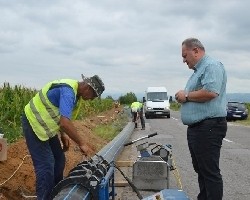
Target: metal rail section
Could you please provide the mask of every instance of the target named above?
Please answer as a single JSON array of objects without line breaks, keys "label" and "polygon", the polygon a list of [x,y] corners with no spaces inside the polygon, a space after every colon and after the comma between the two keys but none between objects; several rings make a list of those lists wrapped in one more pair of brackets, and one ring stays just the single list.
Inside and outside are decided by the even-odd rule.
[{"label": "metal rail section", "polygon": [[[72,199],[77,200],[79,199],[84,200],[96,199],[100,200],[104,200],[108,199],[111,195],[113,200],[115,195],[114,188],[114,167],[112,163],[116,160],[118,156],[122,151],[124,147],[125,142],[127,142],[132,133],[134,129],[134,123],[129,122],[121,132],[110,142],[104,147],[94,156],[88,161],[84,161],[70,171],[68,176],[64,179],[53,189],[52,196],[53,200],[68,200]],[[113,188],[111,192],[109,192],[109,188]]]},{"label": "metal rail section", "polygon": [[[97,153],[98,156],[102,156],[107,162],[111,163],[111,162],[116,160],[118,155],[120,154],[124,147],[125,142],[127,142],[127,141],[131,135],[134,129],[134,123],[130,122],[129,122],[121,132],[110,142]],[[94,155],[93,160],[99,159],[97,158],[99,157],[95,156]]]}]

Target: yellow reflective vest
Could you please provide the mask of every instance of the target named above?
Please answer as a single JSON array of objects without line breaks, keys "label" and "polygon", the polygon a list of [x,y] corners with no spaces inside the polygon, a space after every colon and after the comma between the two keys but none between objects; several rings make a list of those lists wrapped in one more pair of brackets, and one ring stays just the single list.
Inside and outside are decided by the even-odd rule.
[{"label": "yellow reflective vest", "polygon": [[143,106],[143,104],[139,102],[134,102],[131,104],[131,108],[132,112],[139,112],[140,110]]},{"label": "yellow reflective vest", "polygon": [[[78,86],[78,81],[69,79],[60,79],[62,80],[57,80],[47,83],[30,101],[25,107],[24,111],[27,118],[33,130],[40,140],[45,141],[59,133],[60,128],[59,125],[60,117],[61,117],[59,113],[59,108],[53,105],[49,100],[47,96],[47,93],[52,86],[61,85],[65,85],[65,84],[69,86],[74,90],[75,98],[76,99],[77,92]],[[81,98],[79,98],[73,111],[72,115],[72,119],[76,119],[81,103]]]}]

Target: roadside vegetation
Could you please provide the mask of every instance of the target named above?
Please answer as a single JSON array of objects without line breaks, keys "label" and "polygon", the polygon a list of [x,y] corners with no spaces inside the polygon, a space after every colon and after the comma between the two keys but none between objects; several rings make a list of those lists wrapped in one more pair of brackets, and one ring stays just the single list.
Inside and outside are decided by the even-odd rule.
[{"label": "roadside vegetation", "polygon": [[[21,116],[23,112],[25,106],[30,100],[38,91],[35,89],[29,88],[19,85],[12,86],[8,83],[4,83],[2,87],[0,87],[0,132],[3,133],[5,138],[7,138],[8,142],[14,142],[21,137],[22,137]],[[79,114],[78,119],[83,119],[86,117],[111,109],[113,106],[113,98],[99,99],[98,98],[92,101],[83,101]]]},{"label": "roadside vegetation", "polygon": [[133,92],[130,92],[124,95],[119,97],[118,102],[119,100],[120,104],[124,105],[128,105],[129,106],[134,102],[139,101],[136,96]]},{"label": "roadside vegetation", "polygon": [[[130,106],[133,102],[138,101],[136,96],[133,92],[129,92],[119,97],[117,103],[123,107],[122,112],[119,113],[119,117],[113,122],[109,124],[105,125],[102,124],[97,126],[94,131],[99,136],[105,139],[110,140],[117,136],[118,133],[121,132],[124,127],[125,127],[129,120],[129,117],[131,117],[130,108]],[[108,97],[111,98],[113,97]]]},{"label": "roadside vegetation", "polygon": [[177,102],[173,101],[171,102],[170,103],[170,109],[175,111],[179,111],[181,106],[181,104]]},{"label": "roadside vegetation", "polygon": [[106,140],[112,141],[111,140],[114,138],[121,132],[128,122],[129,118],[127,117],[129,116],[127,112],[126,107],[122,112],[118,113],[119,117],[114,121],[111,123],[107,124],[103,124],[97,125],[97,126],[94,130],[95,134]]}]

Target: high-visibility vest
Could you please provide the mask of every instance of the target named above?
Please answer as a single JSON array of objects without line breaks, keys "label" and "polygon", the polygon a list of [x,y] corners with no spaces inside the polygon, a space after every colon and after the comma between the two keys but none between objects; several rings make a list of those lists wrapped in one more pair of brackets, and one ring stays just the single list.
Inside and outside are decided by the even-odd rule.
[{"label": "high-visibility vest", "polygon": [[142,103],[138,102],[134,102],[131,104],[131,108],[132,112],[136,112],[140,111],[140,110],[142,107]]},{"label": "high-visibility vest", "polygon": [[[33,97],[27,105],[26,105],[24,110],[27,118],[33,130],[40,140],[45,141],[52,137],[54,137],[58,133],[60,129],[59,125],[60,117],[59,108],[53,105],[49,100],[47,96],[47,93],[51,87],[57,87],[55,86],[65,85],[71,87],[73,90],[76,98],[78,86],[78,81],[69,79],[63,79],[59,80],[56,80],[48,83],[36,94],[34,98]],[[76,105],[73,111],[72,115],[72,119],[76,119],[81,103],[81,98],[79,98],[76,103]]]}]

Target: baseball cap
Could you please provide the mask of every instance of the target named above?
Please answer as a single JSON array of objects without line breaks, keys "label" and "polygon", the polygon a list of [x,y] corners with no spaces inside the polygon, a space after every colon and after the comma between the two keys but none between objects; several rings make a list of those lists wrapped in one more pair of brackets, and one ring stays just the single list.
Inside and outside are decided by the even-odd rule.
[{"label": "baseball cap", "polygon": [[95,92],[98,97],[102,94],[105,89],[104,83],[103,82],[99,76],[97,75],[95,75],[91,77],[86,77],[82,74],[81,74],[83,81],[87,83],[88,85],[92,87],[92,88]]}]

